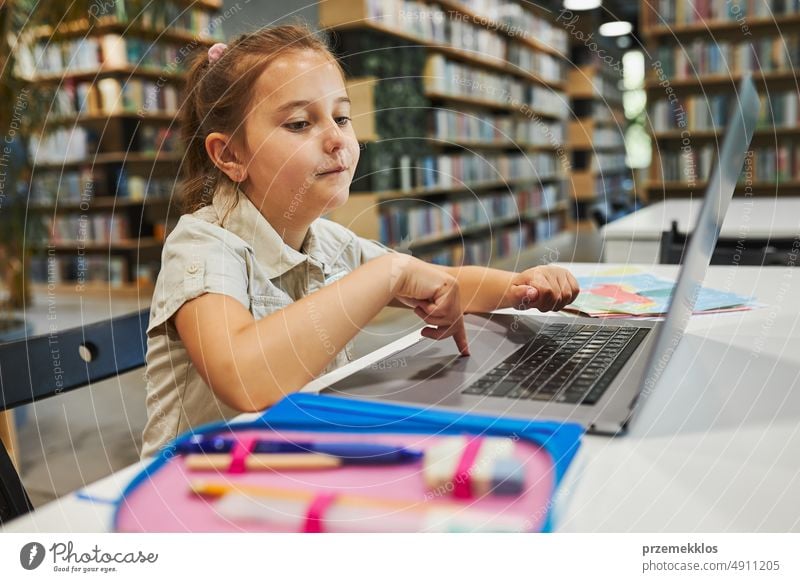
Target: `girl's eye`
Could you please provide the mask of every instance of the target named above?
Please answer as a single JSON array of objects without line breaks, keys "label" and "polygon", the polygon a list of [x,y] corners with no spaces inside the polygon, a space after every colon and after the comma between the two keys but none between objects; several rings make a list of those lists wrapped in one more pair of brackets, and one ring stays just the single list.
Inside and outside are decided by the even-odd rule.
[{"label": "girl's eye", "polygon": [[335,117],[336,122],[341,126],[346,126],[351,120],[351,118],[346,116]]},{"label": "girl's eye", "polygon": [[304,129],[310,125],[310,123],[306,121],[298,121],[294,122],[289,122],[283,126],[292,131],[300,131]]}]

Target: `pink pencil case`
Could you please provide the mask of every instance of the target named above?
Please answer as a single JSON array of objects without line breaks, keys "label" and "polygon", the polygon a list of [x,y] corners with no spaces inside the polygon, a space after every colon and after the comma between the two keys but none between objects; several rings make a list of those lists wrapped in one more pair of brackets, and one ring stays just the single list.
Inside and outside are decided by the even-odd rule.
[{"label": "pink pencil case", "polygon": [[[578,424],[486,416],[323,395],[292,394],[252,421],[228,424],[216,423],[180,436],[132,480],[116,504],[112,527],[119,532],[219,532],[462,531],[551,531],[553,524],[553,497],[580,445],[583,429]],[[243,470],[253,465],[247,461],[256,439],[271,441],[384,444],[422,452],[422,458],[395,465],[343,465],[334,469],[274,470]],[[189,471],[184,457],[176,454],[197,438],[235,437],[229,460],[213,470]],[[503,450],[503,466],[515,465],[514,479],[523,486],[497,496],[498,488],[472,487],[472,476],[485,473],[486,453]],[[465,443],[460,460],[445,465],[444,474],[453,471],[452,479],[442,480],[442,466],[426,467],[424,461],[436,459],[439,450],[450,450],[454,436]],[[489,439],[503,439],[502,446],[482,448]]]},{"label": "pink pencil case", "polygon": [[[234,458],[230,469],[196,471],[187,469],[185,456],[179,455],[166,459],[151,471],[139,476],[119,506],[115,519],[115,531],[130,532],[409,531],[542,531],[555,483],[554,466],[548,452],[533,442],[515,440],[513,455],[524,467],[525,487],[521,494],[512,496],[486,494],[466,499],[453,498],[452,493],[469,479],[469,470],[453,476],[452,484],[430,489],[423,478],[423,460],[394,465],[345,465],[334,469],[242,471],[242,457]],[[213,434],[228,437],[234,435],[241,442],[257,439],[326,442],[365,442],[403,447],[424,452],[451,437],[422,434],[376,434],[304,431],[243,430],[232,432],[226,429]],[[200,495],[193,492],[199,484],[226,491],[226,495]]]}]

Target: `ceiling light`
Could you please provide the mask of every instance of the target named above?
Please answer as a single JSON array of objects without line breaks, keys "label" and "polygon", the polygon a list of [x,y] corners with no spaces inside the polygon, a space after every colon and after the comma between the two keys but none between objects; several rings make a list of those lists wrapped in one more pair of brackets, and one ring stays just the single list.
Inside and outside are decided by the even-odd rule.
[{"label": "ceiling light", "polygon": [[622,21],[615,21],[613,22],[608,22],[600,25],[599,30],[600,35],[607,37],[613,37],[626,35],[631,33],[632,29],[632,25],[630,22]]},{"label": "ceiling light", "polygon": [[575,11],[583,11],[598,8],[602,5],[602,0],[564,0],[563,6],[566,10]]}]

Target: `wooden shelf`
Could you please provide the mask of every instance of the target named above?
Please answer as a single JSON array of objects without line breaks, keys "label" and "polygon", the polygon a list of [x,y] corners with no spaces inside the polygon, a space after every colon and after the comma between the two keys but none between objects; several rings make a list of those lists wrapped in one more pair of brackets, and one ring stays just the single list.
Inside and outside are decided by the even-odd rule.
[{"label": "wooden shelf", "polygon": [[[702,75],[698,78],[679,79],[675,78],[670,79],[670,88],[679,93],[698,93],[702,94],[713,93],[730,90],[740,82],[742,75],[739,71],[731,75],[725,74],[712,74]],[[768,85],[770,91],[787,90],[797,90],[796,74],[794,70],[786,70],[762,73],[753,71],[752,78],[757,88]],[[660,92],[665,98],[664,88],[659,85],[657,79],[651,77],[646,81],[645,88],[650,97],[657,96]]]},{"label": "wooden shelf", "polygon": [[141,296],[150,297],[154,290],[154,284],[150,282],[132,282],[115,283],[100,281],[88,281],[82,284],[76,281],[58,283],[51,285],[44,283],[31,283],[31,290],[36,295],[49,296],[54,293],[58,296],[75,295],[96,297],[107,296],[113,293],[115,297],[125,296],[136,297]]},{"label": "wooden shelf", "polygon": [[163,80],[175,83],[184,83],[184,75],[180,73],[170,72],[166,70],[132,65],[116,67],[101,67],[79,71],[67,71],[36,76],[27,79],[30,83],[39,84],[61,84],[64,80],[85,81],[93,82],[100,78],[112,76],[141,77],[158,81]]},{"label": "wooden shelf", "polygon": [[407,198],[428,196],[442,194],[463,192],[473,190],[482,190],[496,188],[500,188],[530,183],[551,182],[563,180],[563,176],[553,176],[551,177],[543,177],[521,178],[505,180],[497,180],[481,182],[460,184],[446,187],[428,188],[415,188],[408,190],[392,190],[360,193],[355,191],[351,195],[374,195],[378,201],[387,201]]},{"label": "wooden shelf", "polygon": [[[420,47],[427,55],[431,54],[514,79],[524,84],[559,91],[566,91],[566,84],[560,80],[547,79],[509,63],[504,58],[498,58],[423,36],[418,32],[387,24],[381,19],[368,17],[367,0],[331,0],[320,4],[319,24],[327,29],[339,32],[373,31]],[[548,178],[502,179],[443,187],[363,192],[352,192],[346,204],[328,213],[327,217],[339,222],[363,237],[379,239],[379,210],[382,203],[408,201],[414,199],[473,191],[505,190],[522,184],[559,183],[565,180],[563,176],[556,175]],[[456,94],[434,90],[432,84],[426,82],[423,95],[437,106],[477,110],[479,116],[487,116],[494,112],[513,117],[513,121],[534,118],[543,118],[565,124],[566,107],[551,113],[533,109],[538,104],[485,98],[493,95]],[[462,4],[451,0],[432,0],[428,5],[420,5],[420,9],[441,7],[445,19],[467,21],[486,29],[516,47],[524,47],[536,52],[551,55],[565,62],[568,56],[503,24],[481,16]],[[538,152],[560,152],[561,144],[518,144],[510,140],[483,140],[439,138],[432,136],[406,136],[420,141],[440,152],[449,148],[472,148],[479,150]],[[413,242],[413,246],[431,249],[437,244],[467,234],[481,232],[492,225],[477,225],[451,233],[433,235]],[[553,23],[551,15],[530,11],[536,14]],[[424,70],[419,72],[423,81],[428,73]],[[381,136],[381,128],[376,125],[376,133]],[[425,70],[432,66],[429,58]],[[524,3],[520,0],[520,8],[526,9]]]},{"label": "wooden shelf", "polygon": [[[686,196],[692,194],[702,197],[707,186],[707,182],[699,181],[693,186],[689,186],[685,182],[677,181],[655,182],[651,181],[646,184],[645,189],[650,199],[653,192],[658,196],[663,194],[667,196]],[[783,182],[753,182],[751,188],[753,196],[795,196],[800,195],[800,180],[790,180]],[[745,194],[745,185],[738,182],[734,194]]]},{"label": "wooden shelf", "polygon": [[[650,5],[642,0],[640,4],[642,34],[647,42],[647,50],[654,55],[657,47],[679,50],[680,44],[709,39],[734,43],[759,42],[759,37],[779,38],[783,34],[800,34],[800,13],[761,17],[745,16],[738,20],[706,20],[684,24],[658,25],[658,16]],[[653,143],[653,166],[650,173],[651,178],[642,189],[649,201],[675,197],[704,197],[708,182],[697,180],[690,186],[686,180],[661,181],[662,174],[659,150],[667,151],[677,155],[678,147],[686,137],[694,143],[715,149],[724,136],[724,127],[701,129],[692,127],[655,131],[651,127],[649,132]],[[721,94],[735,95],[736,87],[747,72],[736,70],[732,72],[697,74],[689,78],[669,78],[665,84],[681,98],[694,96],[698,99]],[[773,92],[797,92],[796,69],[784,69],[775,71],[751,71],[752,78],[762,97]],[[750,149],[770,148],[774,152],[776,147],[800,143],[800,126],[782,127],[757,126]],[[740,182],[736,186],[734,195],[761,196],[800,196],[800,179],[771,181],[755,181],[746,185]],[[654,70],[649,70],[645,84],[648,102],[665,101],[668,96]]]},{"label": "wooden shelf", "polygon": [[599,75],[596,65],[585,65],[569,71],[567,80],[568,92],[569,97],[576,100],[599,100],[616,107],[622,107],[622,95],[610,97],[599,92],[599,88],[594,83],[595,78]]},{"label": "wooden shelf", "polygon": [[[713,35],[716,39],[721,39],[729,34],[738,37],[742,37],[742,23],[736,20],[707,20],[688,24],[677,24],[650,26],[642,27],[642,35],[650,40],[662,41],[671,39],[677,41],[693,37]],[[753,35],[770,34],[784,34],[793,28],[800,30],[800,14],[790,14],[771,17],[753,18],[745,18],[744,22]]]},{"label": "wooden shelf", "polygon": [[[50,243],[34,245],[35,250],[42,251],[46,251],[51,249],[57,252],[76,252],[80,250],[92,253],[111,253],[117,251],[123,251],[127,252],[143,250],[160,249],[162,245],[162,241],[152,238],[142,238],[111,242],[102,243],[90,241],[65,241],[49,244]],[[82,244],[82,249],[78,247]]]},{"label": "wooden shelf", "polygon": [[560,52],[556,49],[534,39],[523,36],[512,34],[508,26],[481,15],[475,12],[466,6],[458,2],[449,0],[436,0],[436,3],[447,10],[460,14],[470,19],[473,23],[488,29],[507,36],[513,41],[526,45],[530,48],[562,58],[567,58],[568,55]]},{"label": "wooden shelf", "polygon": [[86,203],[70,201],[61,202],[55,201],[48,203],[30,203],[29,210],[36,212],[52,211],[57,213],[61,212],[74,211],[88,212],[148,206],[166,205],[177,202],[171,198],[156,198],[150,197],[140,200],[130,200],[122,198],[117,198],[113,196],[103,196],[94,198]]},{"label": "wooden shelf", "polygon": [[[57,200],[29,204],[29,210],[42,218],[49,213],[55,216],[71,213],[92,214],[92,219],[103,218],[97,212],[115,213],[122,212],[133,238],[117,241],[73,240],[29,245],[30,249],[39,255],[55,253],[69,261],[76,255],[92,255],[102,264],[103,255],[128,258],[118,262],[125,265],[121,278],[131,282],[125,283],[65,281],[63,289],[93,293],[152,293],[153,282],[143,281],[132,260],[140,254],[147,260],[155,263],[164,243],[160,234],[168,227],[154,216],[177,200],[171,195],[134,200],[106,195],[95,196],[90,200]],[[71,154],[65,151],[51,157],[55,161],[46,161],[42,158],[34,166],[33,171],[45,172],[82,170],[111,164],[123,166],[133,174],[145,176],[152,172],[161,177],[171,177],[185,155],[179,147],[176,151],[148,150],[144,144],[141,151],[129,151],[131,133],[138,124],[161,124],[161,129],[176,121],[177,112],[125,110],[102,111],[92,107],[91,112],[51,117],[45,122],[48,130],[68,130],[77,126],[87,126],[103,134],[99,144],[86,145],[87,155],[81,160],[58,160]],[[140,14],[131,14],[131,18],[121,22],[112,15],[94,19],[86,17],[62,22],[57,26],[43,26],[33,29],[25,42],[43,40],[60,43],[59,48],[74,44],[88,37],[96,40],[98,45],[107,45],[104,35],[117,35],[171,51],[181,48],[204,51],[218,41],[210,37],[198,26],[196,32],[170,27],[145,26]],[[55,89],[66,81],[85,82],[97,87],[98,80],[112,78],[122,83],[132,79],[148,80],[159,86],[166,84],[179,90],[184,84],[188,71],[171,63],[167,52],[162,63],[153,65],[111,64],[124,62],[122,49],[117,59],[107,55],[107,63],[100,63],[90,68],[43,74],[34,69],[28,83]],[[214,18],[223,6],[222,0],[175,0],[180,8],[194,9],[192,23]],[[138,237],[142,231],[156,233],[159,237]],[[145,223],[136,227],[139,212]]]},{"label": "wooden shelf", "polygon": [[39,162],[35,164],[35,169],[59,169],[63,167],[76,167],[118,163],[123,164],[162,163],[175,163],[180,162],[184,157],[180,154],[175,154],[171,153],[167,154],[127,153],[106,153],[98,154],[92,158],[72,161],[58,162]]},{"label": "wooden shelf", "polygon": [[554,152],[558,150],[560,146],[548,145],[538,145],[508,141],[497,141],[493,142],[476,140],[475,141],[441,138],[434,136],[427,136],[431,146],[438,147],[456,147],[480,149],[491,149],[508,150],[513,149],[517,151],[542,152]]},{"label": "wooden shelf", "polygon": [[480,67],[487,68],[503,73],[512,75],[524,80],[557,90],[564,90],[564,85],[562,81],[544,79],[534,74],[528,72],[500,58],[485,57],[476,52],[453,47],[439,42],[405,32],[385,25],[379,22],[364,19],[343,24],[333,25],[328,30],[337,31],[358,30],[363,29],[381,32],[409,42],[416,43],[432,51],[440,53],[454,59]]},{"label": "wooden shelf", "polygon": [[562,231],[547,239],[537,241],[533,244],[511,255],[495,259],[490,262],[489,267],[509,271],[520,271],[542,263],[542,258],[552,260],[549,256],[552,252],[552,248],[557,248],[561,246],[572,246],[571,243],[574,244],[575,234],[574,227],[565,227]]},{"label": "wooden shelf", "polygon": [[[516,33],[506,25],[479,14],[460,3],[449,0],[432,0],[446,12],[457,14],[460,18],[467,19],[479,27],[487,29],[501,36],[505,36],[512,42],[517,42],[532,49],[558,57],[566,59],[567,55],[537,40]],[[329,30],[350,30],[375,25],[387,28],[380,23],[367,18],[365,6],[365,0],[349,0],[345,2],[323,2],[320,6],[319,20],[322,26]],[[412,42],[418,41],[418,37],[401,31],[402,36],[411,37]],[[393,29],[389,28],[388,32],[394,35],[397,31]]]},{"label": "wooden shelf", "polygon": [[145,122],[162,123],[167,123],[176,122],[177,112],[172,113],[148,112],[143,115],[133,111],[121,111],[123,112],[74,115],[63,117],[51,117],[46,122],[48,126],[75,125],[83,124],[102,123],[120,119],[133,119]]},{"label": "wooden shelf", "polygon": [[[426,90],[424,95],[429,99],[434,100],[438,100],[495,110],[499,110],[509,112],[518,116],[529,117],[520,111],[520,108],[507,103],[475,98],[473,97],[449,94]],[[561,120],[563,119],[557,114],[535,110],[526,104],[522,104],[527,106],[531,114],[550,119]]]},{"label": "wooden shelf", "polygon": [[594,132],[598,127],[592,119],[578,119],[569,122],[567,130],[567,142],[570,149],[581,151],[587,150],[604,152],[617,151],[625,151],[625,144],[623,140],[622,143],[611,145],[598,145],[594,139]]},{"label": "wooden shelf", "polygon": [[91,36],[101,36],[107,34],[118,34],[126,36],[140,36],[152,38],[161,41],[165,40],[181,44],[195,43],[209,47],[215,44],[218,40],[175,28],[146,28],[133,22],[120,22],[113,16],[107,16],[99,19],[96,23],[92,23],[86,18],[62,24],[61,26],[55,27],[45,25],[37,27],[33,32],[33,37],[37,39],[45,39],[66,40],[72,38],[85,38]]},{"label": "wooden shelf", "polygon": [[[760,139],[773,139],[776,137],[800,137],[800,127],[796,126],[794,127],[785,127],[767,128],[755,129],[753,140],[754,142]],[[724,135],[714,130],[689,130],[691,140],[714,141],[721,141]],[[669,130],[671,131],[656,132],[650,134],[653,139],[659,141],[682,141],[685,130]]]},{"label": "wooden shelf", "polygon": [[[464,192],[475,190],[502,188],[528,183],[535,184],[538,180],[525,179],[513,181],[496,181],[451,188],[445,188],[434,190],[417,189],[409,191],[352,192],[344,205],[327,213],[326,217],[343,225],[362,237],[376,240],[380,239],[379,224],[379,209],[381,204],[391,202],[423,197],[429,195]],[[553,180],[563,180],[562,176]]]},{"label": "wooden shelf", "polygon": [[541,209],[533,211],[527,211],[515,216],[497,218],[486,224],[476,225],[459,229],[451,232],[429,235],[411,240],[408,244],[409,248],[413,249],[421,247],[428,246],[481,233],[488,230],[497,229],[521,223],[530,222],[540,218],[562,213],[570,207],[565,201],[561,201],[549,209]]}]

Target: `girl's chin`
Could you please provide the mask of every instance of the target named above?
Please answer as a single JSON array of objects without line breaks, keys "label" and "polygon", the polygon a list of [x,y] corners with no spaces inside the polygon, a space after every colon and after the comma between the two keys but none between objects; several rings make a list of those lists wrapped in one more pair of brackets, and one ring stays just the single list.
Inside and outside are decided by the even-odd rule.
[{"label": "girl's chin", "polygon": [[340,187],[327,189],[319,198],[325,201],[325,212],[338,208],[346,203],[350,195],[349,188],[349,184]]}]

